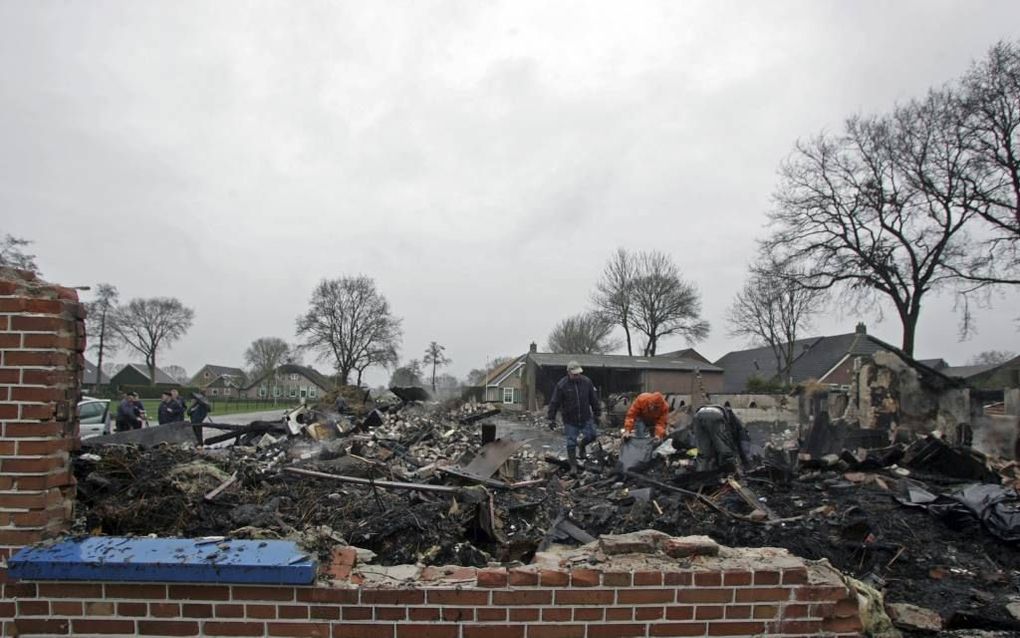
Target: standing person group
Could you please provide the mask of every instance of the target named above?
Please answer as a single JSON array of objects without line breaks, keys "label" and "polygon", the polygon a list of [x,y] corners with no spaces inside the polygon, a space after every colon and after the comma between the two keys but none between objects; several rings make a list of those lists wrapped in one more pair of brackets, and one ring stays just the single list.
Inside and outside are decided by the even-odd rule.
[{"label": "standing person group", "polygon": [[179,395],[179,391],[175,388],[168,391],[163,392],[160,405],[158,411],[158,420],[159,424],[183,422],[185,415],[185,405],[184,401]]},{"label": "standing person group", "polygon": [[143,404],[139,398],[138,394],[134,392],[124,393],[116,411],[115,430],[118,432],[140,429],[147,420],[147,416]]}]

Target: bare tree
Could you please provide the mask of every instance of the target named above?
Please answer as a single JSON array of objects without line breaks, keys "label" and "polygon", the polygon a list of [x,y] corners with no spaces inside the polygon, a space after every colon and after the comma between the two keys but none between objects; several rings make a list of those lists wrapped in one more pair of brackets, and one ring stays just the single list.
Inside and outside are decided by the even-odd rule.
[{"label": "bare tree", "polygon": [[96,387],[101,386],[103,381],[104,365],[104,358],[106,354],[115,352],[122,345],[117,333],[113,328],[113,322],[119,297],[119,293],[116,287],[107,283],[101,283],[96,286],[95,297],[92,301],[85,304],[87,312],[86,327],[87,337],[92,340],[88,348],[97,353],[97,372]]},{"label": "bare tree", "polygon": [[968,365],[997,365],[1008,362],[1017,356],[1016,353],[1009,351],[998,351],[992,350],[990,351],[984,351],[976,355],[969,360]]},{"label": "bare tree", "polygon": [[853,308],[868,309],[885,299],[893,304],[903,328],[902,349],[912,355],[918,320],[927,294],[955,283],[974,253],[964,228],[974,215],[971,202],[975,194],[960,177],[968,170],[968,157],[960,152],[958,136],[949,124],[956,116],[954,99],[946,92],[931,92],[926,99],[898,107],[892,116],[853,117],[839,136],[822,135],[797,145],[793,156],[781,167],[781,182],[775,197],[777,207],[769,214],[773,230],[762,246],[804,288],[817,290],[840,289]]},{"label": "bare tree", "polygon": [[35,255],[26,253],[23,249],[32,244],[31,240],[15,237],[9,234],[5,234],[4,238],[0,244],[0,267],[11,267],[29,271],[37,274],[41,274],[35,261]]},{"label": "bare tree", "polygon": [[453,361],[445,355],[445,347],[433,340],[426,348],[423,360],[426,365],[431,365],[431,386],[434,393],[436,389],[436,374],[437,368],[447,365]]},{"label": "bare tree", "polygon": [[372,278],[360,275],[329,280],[323,279],[313,292],[308,311],[297,319],[297,334],[305,339],[303,346],[318,353],[319,359],[331,361],[337,372],[338,381],[344,385],[348,384],[352,370],[360,375],[364,369],[379,362],[379,352],[392,348],[395,354],[401,337],[400,320],[392,316],[388,302],[377,290]]},{"label": "bare tree", "polygon": [[185,368],[179,365],[174,364],[162,367],[165,373],[179,383],[184,384],[188,383],[190,378]]},{"label": "bare tree", "polygon": [[615,326],[613,322],[599,313],[589,312],[572,316],[559,322],[548,337],[548,349],[554,353],[593,354],[603,354],[611,351],[619,347],[619,343],[609,338]]},{"label": "bare tree", "polygon": [[149,372],[150,384],[155,385],[155,374],[158,352],[183,336],[192,325],[195,311],[186,307],[176,298],[157,297],[146,299],[132,299],[128,304],[118,307],[114,315],[113,328],[122,341],[143,356]]},{"label": "bare tree", "polygon": [[632,285],[632,326],[645,337],[643,352],[644,356],[655,356],[660,339],[675,335],[683,336],[690,344],[704,339],[709,331],[709,323],[700,318],[701,306],[700,295],[695,286],[682,278],[678,267],[669,256],[657,251],[639,253],[637,260],[637,276]]},{"label": "bare tree", "polygon": [[606,265],[592,297],[592,303],[596,311],[614,325],[620,326],[624,330],[628,356],[633,354],[631,329],[634,325],[634,314],[633,305],[634,283],[638,275],[638,261],[636,257],[620,247]]},{"label": "bare tree", "polygon": [[279,337],[261,337],[251,342],[244,354],[245,361],[250,370],[249,375],[253,381],[268,375],[271,381],[275,381],[275,374],[280,365],[296,362],[294,354],[296,349]]},{"label": "bare tree", "polygon": [[811,316],[819,311],[824,302],[825,292],[801,287],[798,282],[802,273],[786,273],[765,258],[752,266],[748,280],[737,294],[728,314],[731,335],[747,337],[754,343],[769,347],[775,356],[777,378],[784,383],[789,382],[793,361],[796,356],[795,343],[801,330],[809,326]]},{"label": "bare tree", "polygon": [[386,368],[395,367],[398,362],[398,352],[395,343],[390,342],[381,344],[377,347],[373,347],[368,349],[365,354],[355,365],[354,369],[356,373],[356,385],[360,387],[362,383],[363,373],[369,368],[375,366],[380,366]]},{"label": "bare tree", "polygon": [[[988,246],[992,261],[980,275],[995,282],[1000,279],[1015,279],[1020,265],[1020,44],[1001,41],[992,47],[984,59],[974,64],[961,82],[962,107],[961,138],[976,163],[973,180],[978,200],[977,212],[991,230]],[[1011,272],[1013,276],[1003,276],[1004,271]]]}]

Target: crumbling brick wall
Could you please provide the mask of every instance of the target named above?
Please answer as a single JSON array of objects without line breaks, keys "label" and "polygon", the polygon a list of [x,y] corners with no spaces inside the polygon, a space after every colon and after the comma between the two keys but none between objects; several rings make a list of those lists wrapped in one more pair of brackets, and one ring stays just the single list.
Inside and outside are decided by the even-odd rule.
[{"label": "crumbling brick wall", "polygon": [[11,269],[0,269],[0,431],[0,559],[5,559],[20,546],[51,537],[62,531],[70,520],[74,494],[74,480],[70,469],[69,452],[77,442],[76,404],[80,393],[80,371],[83,365],[84,335],[84,311],[75,291],[43,282],[30,273]]}]

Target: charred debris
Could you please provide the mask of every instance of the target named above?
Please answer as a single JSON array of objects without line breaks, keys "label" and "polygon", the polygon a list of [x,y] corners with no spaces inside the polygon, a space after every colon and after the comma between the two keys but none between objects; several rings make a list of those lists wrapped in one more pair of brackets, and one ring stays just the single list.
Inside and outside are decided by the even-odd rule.
[{"label": "charred debris", "polygon": [[1020,592],[1020,468],[1015,461],[993,460],[967,447],[949,444],[935,432],[895,446],[876,432],[818,423],[798,441],[754,445],[752,465],[735,474],[697,470],[696,452],[687,448],[682,431],[635,461],[623,454],[614,428],[604,426],[578,477],[569,475],[560,434],[548,431],[539,415],[501,412],[486,405],[428,403],[416,389],[397,389],[390,403],[366,398],[292,410],[279,419],[229,427],[199,448],[189,425],[179,424],[149,428],[144,437],[126,441],[116,435],[84,441],[73,463],[78,485],[75,534],[292,539],[327,563],[336,546],[356,546],[361,557],[382,565],[411,564],[481,566],[491,563],[529,562],[537,552],[587,543],[602,535],[654,529],[673,535],[705,535],[732,547],[783,547],[806,559],[826,559],[839,569],[885,592],[887,604],[911,604],[934,611],[950,628],[1018,630],[1017,603]]}]

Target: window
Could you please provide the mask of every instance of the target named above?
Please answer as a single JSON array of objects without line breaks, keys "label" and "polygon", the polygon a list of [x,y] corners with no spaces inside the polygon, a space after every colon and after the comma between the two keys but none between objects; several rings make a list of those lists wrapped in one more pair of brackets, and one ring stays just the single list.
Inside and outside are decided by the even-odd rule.
[{"label": "window", "polygon": [[300,398],[306,398],[307,396],[307,391],[305,388],[301,388],[300,391]]},{"label": "window", "polygon": [[503,404],[510,404],[514,402],[514,388],[503,388]]},{"label": "window", "polygon": [[276,397],[280,397],[282,393],[281,392],[281,388],[277,386],[273,386],[273,396]]},{"label": "window", "polygon": [[297,390],[295,387],[291,387],[289,391],[289,395],[292,399],[297,397]]},{"label": "window", "polygon": [[309,387],[308,394],[309,398],[316,398],[316,390],[314,387],[310,388]]},{"label": "window", "polygon": [[258,397],[263,398],[267,396],[267,390],[266,386],[261,386],[258,391]]},{"label": "window", "polygon": [[203,377],[207,379],[210,377],[210,373],[207,371],[203,373]]},{"label": "window", "polygon": [[211,393],[213,396],[217,396],[219,394],[219,390],[217,388],[213,388],[211,392]]}]

